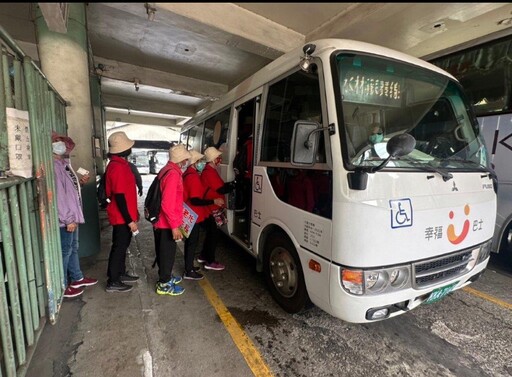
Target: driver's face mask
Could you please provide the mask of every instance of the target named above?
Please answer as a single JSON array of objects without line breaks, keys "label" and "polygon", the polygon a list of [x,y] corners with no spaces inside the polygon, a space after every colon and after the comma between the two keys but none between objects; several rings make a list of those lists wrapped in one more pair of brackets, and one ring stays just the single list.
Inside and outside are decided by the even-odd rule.
[{"label": "driver's face mask", "polygon": [[373,144],[379,143],[383,141],[384,137],[382,133],[376,133],[378,134],[373,134],[369,136],[369,141]]}]

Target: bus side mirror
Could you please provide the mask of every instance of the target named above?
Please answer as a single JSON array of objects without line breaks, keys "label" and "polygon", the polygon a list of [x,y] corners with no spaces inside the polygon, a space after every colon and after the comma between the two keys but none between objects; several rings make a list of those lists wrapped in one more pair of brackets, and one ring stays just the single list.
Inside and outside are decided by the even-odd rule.
[{"label": "bus side mirror", "polygon": [[404,133],[405,134],[401,134],[393,136],[387,143],[386,149],[390,157],[399,157],[407,155],[411,153],[414,149],[416,145],[416,140],[412,135]]},{"label": "bus side mirror", "polygon": [[304,121],[300,120],[295,123],[292,136],[292,140],[291,161],[292,165],[313,165],[316,161],[316,157],[319,141],[319,132],[325,130],[316,122]]}]

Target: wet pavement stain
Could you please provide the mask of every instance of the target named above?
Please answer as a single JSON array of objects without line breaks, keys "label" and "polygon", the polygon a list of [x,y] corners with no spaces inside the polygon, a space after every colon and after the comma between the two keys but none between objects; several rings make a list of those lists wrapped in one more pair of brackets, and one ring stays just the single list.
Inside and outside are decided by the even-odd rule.
[{"label": "wet pavement stain", "polygon": [[264,325],[268,328],[276,328],[279,324],[280,320],[267,312],[262,310],[254,309],[245,310],[234,307],[227,308],[236,320],[243,326],[260,325]]}]

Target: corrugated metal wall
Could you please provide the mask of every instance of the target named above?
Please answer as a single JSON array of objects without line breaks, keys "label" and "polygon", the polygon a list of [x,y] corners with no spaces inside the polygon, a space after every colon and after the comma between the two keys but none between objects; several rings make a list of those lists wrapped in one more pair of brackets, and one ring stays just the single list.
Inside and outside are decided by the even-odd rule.
[{"label": "corrugated metal wall", "polygon": [[[1,58],[0,63],[0,274],[0,319],[1,351],[0,376],[15,376],[24,375],[28,360],[46,320],[55,323],[60,307],[64,291],[61,248],[56,205],[54,196],[55,190],[51,137],[52,130],[66,135],[66,123],[65,102],[52,87],[36,65],[21,50],[7,33],[0,27]],[[33,179],[9,175],[9,147],[7,129],[7,108],[28,111],[31,154],[33,166]]]}]

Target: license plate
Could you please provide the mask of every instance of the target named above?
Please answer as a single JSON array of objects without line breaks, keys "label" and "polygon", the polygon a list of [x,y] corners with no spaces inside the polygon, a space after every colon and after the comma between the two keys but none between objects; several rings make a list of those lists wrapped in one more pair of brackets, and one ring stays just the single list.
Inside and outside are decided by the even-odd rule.
[{"label": "license plate", "polygon": [[429,297],[424,303],[426,304],[430,304],[438,301],[445,297],[445,296],[451,292],[458,282],[456,282],[449,285],[442,287],[436,289],[432,291]]}]

